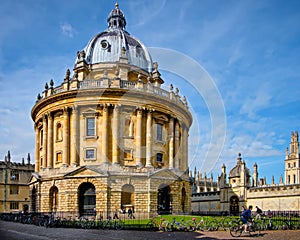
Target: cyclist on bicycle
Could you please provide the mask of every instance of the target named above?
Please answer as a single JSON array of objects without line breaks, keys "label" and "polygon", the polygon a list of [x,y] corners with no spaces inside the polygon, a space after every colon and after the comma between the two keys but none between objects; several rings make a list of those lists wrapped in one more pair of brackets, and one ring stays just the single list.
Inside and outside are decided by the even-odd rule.
[{"label": "cyclist on bicycle", "polygon": [[251,204],[248,209],[243,211],[241,215],[240,221],[241,220],[243,222],[244,226],[244,231],[247,232],[248,232],[248,223],[251,219],[251,211],[253,207]]}]

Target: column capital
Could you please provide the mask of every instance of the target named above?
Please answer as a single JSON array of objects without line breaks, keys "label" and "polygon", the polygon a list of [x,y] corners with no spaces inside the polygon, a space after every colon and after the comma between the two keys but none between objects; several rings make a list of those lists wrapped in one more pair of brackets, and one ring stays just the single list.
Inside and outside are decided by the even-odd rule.
[{"label": "column capital", "polygon": [[69,107],[63,107],[63,113],[66,114],[69,112]]},{"label": "column capital", "polygon": [[143,108],[139,107],[136,108],[137,114],[141,115],[143,112]]},{"label": "column capital", "polygon": [[119,111],[121,110],[122,105],[120,104],[114,104],[114,110]]},{"label": "column capital", "polygon": [[156,110],[152,108],[147,108],[147,113],[152,113]]},{"label": "column capital", "polygon": [[73,113],[74,112],[78,112],[79,107],[77,106],[79,105],[73,105],[72,108]]},{"label": "column capital", "polygon": [[106,104],[104,104],[102,110],[104,111],[102,112],[107,112],[108,110],[108,105]]},{"label": "column capital", "polygon": [[52,112],[48,112],[47,115],[48,119],[50,120],[51,119],[52,120],[53,119],[53,115]]}]

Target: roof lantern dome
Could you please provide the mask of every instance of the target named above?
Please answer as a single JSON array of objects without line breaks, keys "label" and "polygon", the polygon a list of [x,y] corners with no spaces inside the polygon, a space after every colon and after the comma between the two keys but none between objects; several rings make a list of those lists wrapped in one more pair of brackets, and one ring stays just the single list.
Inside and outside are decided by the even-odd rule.
[{"label": "roof lantern dome", "polygon": [[125,17],[123,13],[119,8],[119,4],[117,2],[115,5],[115,9],[113,9],[109,15],[107,20],[108,24],[108,29],[110,30],[114,30],[112,29],[118,28],[124,30],[125,30],[126,22],[126,21]]},{"label": "roof lantern dome", "polygon": [[108,26],[107,30],[96,35],[92,38],[84,49],[86,56],[86,61],[88,64],[109,63],[119,62],[120,58],[124,56],[124,51],[130,65],[133,65],[143,69],[151,73],[153,69],[153,63],[150,55],[147,49],[142,42],[137,39],[129,34],[125,29],[126,25],[126,21],[125,17],[123,13],[119,8],[119,4],[117,2],[114,9],[110,13],[107,18]]}]

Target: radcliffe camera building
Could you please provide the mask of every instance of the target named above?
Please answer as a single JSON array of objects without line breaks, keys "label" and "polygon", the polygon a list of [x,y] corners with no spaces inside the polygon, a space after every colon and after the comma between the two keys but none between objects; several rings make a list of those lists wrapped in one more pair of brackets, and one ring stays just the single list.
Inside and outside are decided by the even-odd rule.
[{"label": "radcliffe camera building", "polygon": [[132,208],[137,212],[151,213],[156,212],[187,212],[191,210],[191,187],[188,174],[188,133],[193,119],[187,105],[187,100],[179,95],[179,90],[171,85],[168,90],[163,89],[164,82],[158,70],[158,64],[152,61],[150,54],[141,42],[126,31],[126,18],[117,3],[107,18],[108,29],[92,37],[85,48],[77,53],[75,64],[72,72],[68,70],[62,83],[55,87],[53,81],[46,83],[44,91],[39,95],[31,113],[34,123],[36,136],[35,149],[35,172],[30,181],[31,211],[46,212],[73,212],[79,215],[100,213],[109,214],[116,210]]}]

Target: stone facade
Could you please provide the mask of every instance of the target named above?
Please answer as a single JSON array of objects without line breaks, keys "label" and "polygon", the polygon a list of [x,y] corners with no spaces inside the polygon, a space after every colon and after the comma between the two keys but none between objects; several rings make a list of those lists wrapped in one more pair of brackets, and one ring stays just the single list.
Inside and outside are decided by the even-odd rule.
[{"label": "stone facade", "polygon": [[250,205],[257,206],[265,210],[288,211],[300,211],[300,190],[299,177],[300,165],[299,145],[298,132],[292,132],[291,137],[290,148],[287,148],[285,162],[285,175],[284,182],[281,175],[279,184],[274,184],[274,178],[273,176],[271,184],[267,184],[265,179],[258,179],[258,167],[256,162],[253,167],[252,182],[251,180],[250,171],[246,166],[245,162],[241,157],[240,153],[238,157],[236,166],[229,173],[228,181],[227,183],[226,168],[224,164],[222,167],[222,172],[217,181],[213,182],[212,179],[204,179],[200,177],[201,175],[195,171],[193,178],[194,180],[192,198],[192,211],[224,211],[236,214],[243,208],[241,207]]},{"label": "stone facade", "polygon": [[4,213],[13,212],[24,212],[29,211],[30,202],[29,193],[29,189],[28,182],[31,176],[34,171],[34,166],[30,162],[30,156],[28,153],[27,162],[26,164],[23,158],[21,163],[12,162],[11,159],[10,151],[9,151],[4,161],[0,161],[0,212],[6,212]]},{"label": "stone facade", "polygon": [[178,88],[174,92],[172,84],[169,91],[160,88],[164,83],[158,70],[158,63],[153,63],[149,53],[142,43],[125,31],[126,20],[117,3],[108,18],[108,29],[92,38],[85,49],[78,52],[72,75],[68,69],[61,85],[55,87],[52,80],[46,84],[43,93],[38,95],[37,101],[32,110],[32,117],[35,125],[36,139],[36,149],[35,154],[36,162],[35,171],[30,182],[32,210],[42,212],[77,212],[77,215],[106,213],[110,215],[114,210],[134,208],[135,212],[153,213],[157,211],[168,212],[172,211],[179,212],[190,211],[191,186],[188,174],[188,134],[192,121],[185,97],[181,99]]}]

